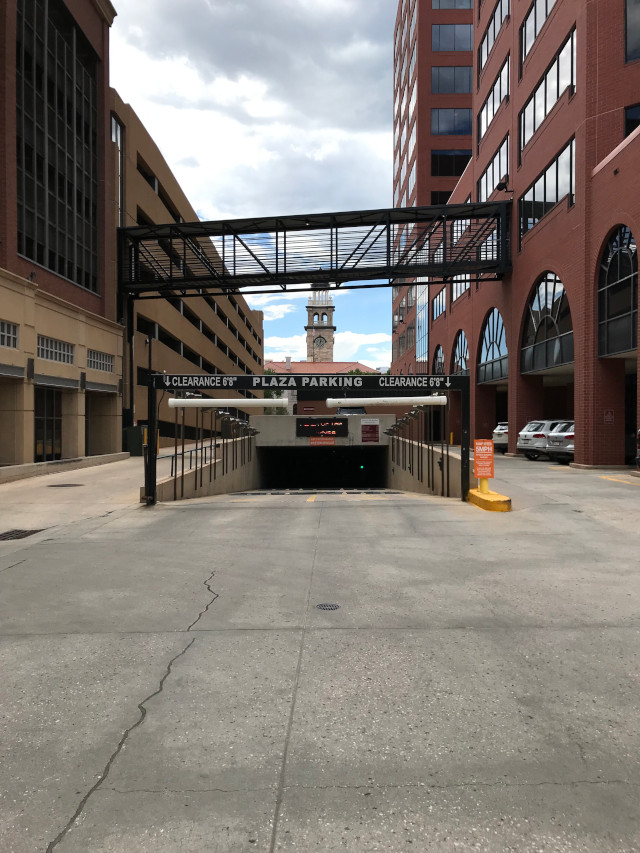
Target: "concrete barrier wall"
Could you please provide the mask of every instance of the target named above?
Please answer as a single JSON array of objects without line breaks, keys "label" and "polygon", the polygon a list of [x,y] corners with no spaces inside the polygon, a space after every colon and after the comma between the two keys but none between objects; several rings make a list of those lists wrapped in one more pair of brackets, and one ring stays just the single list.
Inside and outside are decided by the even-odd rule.
[{"label": "concrete barrier wall", "polygon": [[[427,446],[401,439],[395,442],[395,447],[389,447],[387,488],[436,495],[443,495],[443,480],[446,476],[447,455],[441,452],[439,445]],[[449,476],[449,497],[461,499],[461,460],[459,451],[449,448],[448,456]],[[445,478],[444,496],[447,495]],[[411,454],[411,445],[413,445],[413,458]],[[392,452],[396,458],[392,460]]]},{"label": "concrete barrier wall", "polygon": [[127,452],[116,453],[50,461],[45,462],[10,465],[0,467],[0,483],[9,482],[36,476],[97,466],[128,459],[131,455]]},{"label": "concrete barrier wall", "polygon": [[[214,480],[214,466],[210,463],[203,466],[201,470],[192,469],[184,473],[184,492],[182,486],[182,477],[180,473],[176,478],[174,487],[174,476],[157,481],[157,502],[170,502],[174,500],[174,490],[177,496],[177,500],[211,496],[219,494],[256,489],[260,487],[260,481],[255,442],[251,449],[251,459],[242,464],[238,461],[236,469],[232,467],[232,452],[233,440],[228,440],[227,454],[229,461],[228,469],[224,473],[221,459],[216,460]],[[140,500],[144,502],[144,485],[140,492]],[[236,439],[238,446],[243,439]],[[238,448],[237,455],[241,455]]]}]

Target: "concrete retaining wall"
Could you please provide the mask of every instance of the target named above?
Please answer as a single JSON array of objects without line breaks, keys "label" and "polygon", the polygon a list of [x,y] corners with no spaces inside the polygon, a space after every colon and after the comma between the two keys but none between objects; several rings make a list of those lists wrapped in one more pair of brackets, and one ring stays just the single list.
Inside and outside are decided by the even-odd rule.
[{"label": "concrete retaining wall", "polygon": [[[392,460],[392,446],[389,450],[387,488],[436,495],[443,495],[443,477],[447,474],[439,468],[441,459],[443,468],[447,465],[446,454],[442,454],[439,445],[432,447],[401,439],[395,442],[395,460]],[[459,451],[449,448],[449,497],[461,499],[461,461]],[[411,445],[413,445],[413,457],[411,461]],[[401,452],[404,444],[405,454]],[[445,497],[447,495],[445,479]],[[429,469],[431,473],[431,482],[430,484]],[[421,459],[419,464],[419,454]]]},{"label": "concrete retaining wall", "polygon": [[41,475],[102,465],[130,458],[129,452],[116,453],[50,461],[45,462],[11,465],[0,467],[0,483],[9,482]]},{"label": "concrete retaining wall", "polygon": [[[174,490],[177,496],[177,500],[211,496],[219,494],[256,489],[260,488],[260,480],[255,445],[252,449],[252,459],[242,464],[238,463],[237,467],[233,469],[230,462],[228,471],[222,472],[222,460],[218,459],[215,466],[216,479],[213,479],[214,467],[211,463],[204,465],[201,471],[193,469],[184,473],[184,494],[182,488],[182,478],[180,474],[175,479],[174,487],[174,477],[166,478],[157,482],[157,502],[170,502],[174,500]],[[231,449],[233,441],[229,440],[227,454],[230,461],[233,455]],[[145,500],[143,486],[140,491],[141,503]],[[236,439],[238,443],[244,439]]]}]

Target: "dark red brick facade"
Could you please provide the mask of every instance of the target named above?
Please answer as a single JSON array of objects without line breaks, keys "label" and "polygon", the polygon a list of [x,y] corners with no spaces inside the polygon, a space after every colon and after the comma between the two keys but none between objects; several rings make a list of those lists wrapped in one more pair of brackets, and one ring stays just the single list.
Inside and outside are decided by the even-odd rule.
[{"label": "dark red brick facade", "polygon": [[[489,438],[496,421],[509,418],[509,451],[515,451],[517,433],[529,419],[540,417],[576,417],[576,462],[589,465],[621,465],[630,460],[638,417],[638,347],[604,357],[598,353],[598,283],[604,250],[612,233],[624,225],[637,240],[640,235],[640,128],[625,136],[625,108],[640,103],[640,61],[625,61],[625,3],[600,0],[563,0],[555,3],[521,66],[520,59],[520,31],[532,3],[512,0],[482,73],[478,75],[478,48],[496,6],[494,0],[484,0],[474,11],[474,156],[452,195],[451,201],[478,200],[478,180],[508,133],[509,143],[508,191],[493,191],[490,198],[513,199],[511,230],[513,271],[500,282],[480,282],[454,301],[448,291],[445,313],[429,323],[428,362],[394,362],[393,371],[431,373],[435,348],[443,346],[446,372],[450,371],[455,338],[461,329],[467,337],[472,381],[471,438]],[[523,374],[521,359],[523,333],[534,286],[547,271],[562,281],[569,304],[573,329],[574,355],[572,362]],[[564,197],[519,239],[518,202],[574,136],[575,140],[575,198]],[[564,42],[575,27],[576,41],[575,85],[565,89],[519,154],[519,114],[546,73]],[[496,307],[504,322],[509,363],[508,375],[502,381],[480,384],[476,380],[486,316]],[[504,99],[479,144],[476,115],[508,54],[511,60],[509,97]],[[635,290],[637,328],[637,271]]]}]

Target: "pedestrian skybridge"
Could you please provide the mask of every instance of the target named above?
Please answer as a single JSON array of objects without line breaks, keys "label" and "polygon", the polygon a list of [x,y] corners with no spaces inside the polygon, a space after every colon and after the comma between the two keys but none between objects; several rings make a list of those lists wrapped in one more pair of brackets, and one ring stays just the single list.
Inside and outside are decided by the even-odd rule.
[{"label": "pedestrian skybridge", "polygon": [[510,201],[482,203],[388,209],[202,222],[136,226],[119,229],[119,280],[122,295],[137,298],[162,298],[176,289],[184,295],[279,292],[302,285],[314,288],[355,288],[389,286],[406,278],[427,277],[432,284],[460,278],[498,280],[511,268],[509,229]]}]

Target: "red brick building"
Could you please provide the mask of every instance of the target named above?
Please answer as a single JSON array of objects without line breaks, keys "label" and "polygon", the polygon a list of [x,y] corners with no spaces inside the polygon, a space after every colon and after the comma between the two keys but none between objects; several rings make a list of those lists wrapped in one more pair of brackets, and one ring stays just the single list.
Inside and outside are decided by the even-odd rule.
[{"label": "red brick building", "polygon": [[[405,0],[398,5],[394,35],[394,207],[446,204],[472,154],[472,113],[471,109],[473,69],[472,49],[473,27],[472,0],[425,0],[421,2]],[[392,372],[397,373],[412,373],[415,365],[416,330],[415,289],[411,279],[393,288],[393,333]]]},{"label": "red brick building", "polygon": [[[589,465],[619,465],[635,456],[634,438],[638,423],[638,313],[637,238],[640,233],[640,7],[638,0],[485,0],[474,7],[473,102],[473,156],[451,197],[451,201],[512,199],[511,224],[512,272],[501,281],[455,281],[442,285],[419,283],[415,295],[418,344],[412,370],[425,373],[469,371],[472,377],[471,437],[489,437],[497,420],[509,419],[509,450],[515,451],[517,432],[533,417],[576,417],[576,462]],[[433,0],[413,0],[421,7]]]}]

